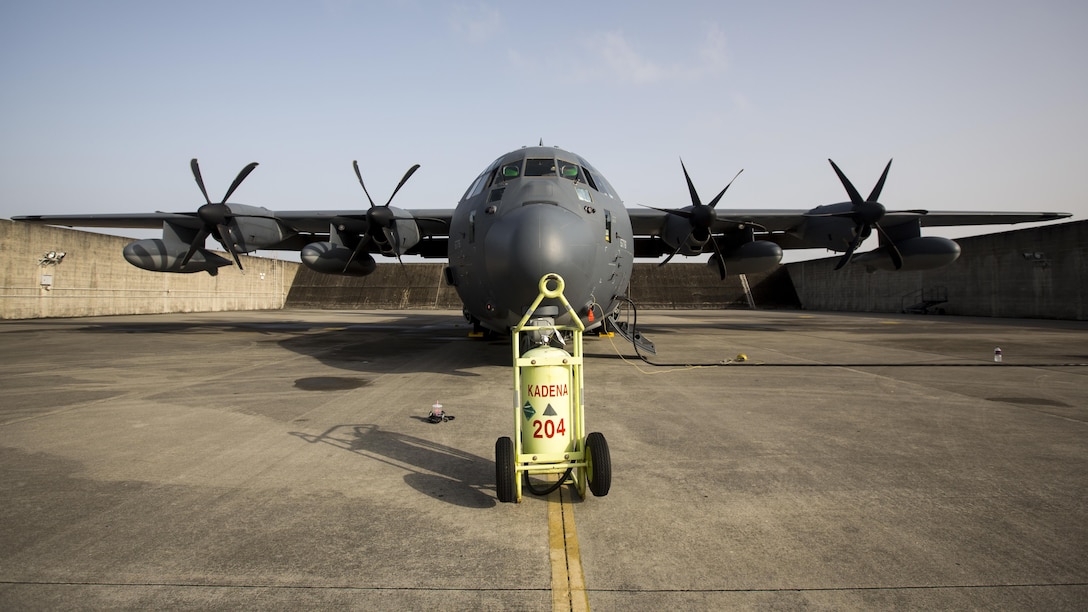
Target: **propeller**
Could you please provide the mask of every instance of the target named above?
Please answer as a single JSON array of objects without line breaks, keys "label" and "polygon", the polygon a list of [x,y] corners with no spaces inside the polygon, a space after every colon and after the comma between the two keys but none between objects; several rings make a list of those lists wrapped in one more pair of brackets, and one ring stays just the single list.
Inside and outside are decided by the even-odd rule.
[{"label": "propeller", "polygon": [[698,232],[699,240],[708,239],[713,245],[721,279],[725,279],[726,273],[724,258],[717,243],[712,237],[712,229],[717,217],[715,208],[733,182],[743,170],[739,171],[729,183],[707,204],[703,204],[695,188],[685,165],[681,159],[682,167],[692,202],[691,210],[673,209],[665,209],[645,206],[670,215],[682,217],[688,219],[691,229],[685,238],[679,242],[676,248],[659,266],[664,266],[677,254],[681,251],[690,238]]},{"label": "propeller", "polygon": [[881,176],[868,197],[864,200],[850,181],[835,163],[829,158],[830,163],[850,197],[851,210],[840,213],[832,213],[826,216],[848,217],[856,223],[855,238],[835,267],[835,270],[841,269],[849,262],[864,239],[870,235],[874,227],[883,238],[896,269],[902,269],[903,259],[895,243],[879,223],[886,213],[886,208],[878,202],[893,160],[888,162]]},{"label": "propeller", "polygon": [[181,263],[182,269],[186,266],[196,252],[203,247],[206,239],[213,230],[217,233],[220,242],[231,255],[239,270],[243,269],[239,256],[230,238],[228,223],[233,217],[231,210],[226,203],[229,198],[251,172],[257,167],[259,163],[253,162],[245,166],[236,177],[219,203],[212,203],[204,183],[197,159],[193,158],[191,162],[191,168],[195,179],[207,203],[197,210],[197,217],[202,221],[202,225],[184,257]]},{"label": "propeller", "polygon": [[420,166],[416,164],[409,168],[394,190],[385,204],[381,206],[376,206],[365,185],[357,160],[353,160],[353,167],[356,175],[368,199],[370,206],[366,214],[367,222],[367,229],[365,234],[356,246],[344,267],[345,272],[358,255],[377,237],[381,237],[388,243],[394,246],[394,251],[399,263],[403,264],[399,250],[399,238],[396,227],[397,216],[389,207],[392,199]]}]

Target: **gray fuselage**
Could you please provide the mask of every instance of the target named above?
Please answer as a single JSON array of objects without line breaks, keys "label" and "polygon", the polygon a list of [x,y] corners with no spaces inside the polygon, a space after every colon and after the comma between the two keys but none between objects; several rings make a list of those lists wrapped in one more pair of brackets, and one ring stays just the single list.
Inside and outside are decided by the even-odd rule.
[{"label": "gray fuselage", "polygon": [[[618,306],[617,296],[625,296],[631,275],[635,247],[629,217],[618,195],[605,178],[580,156],[554,147],[528,147],[502,155],[478,176],[458,204],[452,218],[449,235],[449,281],[455,286],[469,319],[485,328],[502,332],[517,324],[538,294],[538,283],[545,274],[558,273],[565,281],[564,295],[588,329],[596,326]],[[544,305],[558,305],[553,300]]]}]

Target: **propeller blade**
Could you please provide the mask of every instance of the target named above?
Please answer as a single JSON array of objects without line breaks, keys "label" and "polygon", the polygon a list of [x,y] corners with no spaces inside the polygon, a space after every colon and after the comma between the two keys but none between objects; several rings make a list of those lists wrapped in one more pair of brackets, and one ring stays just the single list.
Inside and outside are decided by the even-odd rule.
[{"label": "propeller blade", "polygon": [[860,203],[864,202],[854,186],[834,162],[830,158],[828,160],[836,173],[847,192],[850,198],[851,203],[856,206]]},{"label": "propeller blade", "polygon": [[671,259],[681,251],[683,247],[690,239],[695,230],[694,231],[694,227],[685,238],[681,241],[679,243],[675,250],[663,261],[659,265],[659,267],[666,265]]},{"label": "propeller blade", "polygon": [[343,273],[347,273],[348,269],[353,262],[364,249],[372,239],[369,233],[365,233],[362,237],[354,249],[343,269]]},{"label": "propeller blade", "polygon": [[682,247],[679,247],[666,257],[666,259],[659,263],[659,267],[663,267],[679,252]]},{"label": "propeller blade", "polygon": [[734,177],[721,191],[708,205],[711,209],[715,208],[715,207],[732,184],[736,179],[743,172],[742,168]]},{"label": "propeller blade", "polygon": [[353,160],[353,166],[354,170],[363,189],[368,199],[371,209],[375,206],[374,202],[369,193],[362,178],[361,174],[357,160]]},{"label": "propeller blade", "polygon": [[403,266],[403,262],[401,258],[399,238],[397,231],[395,222],[387,228],[381,228],[384,234],[387,242],[392,248],[399,263]]},{"label": "propeller blade", "polygon": [[857,236],[853,242],[850,245],[833,270],[838,270],[845,266],[851,260],[854,253],[863,240],[863,228],[860,223],[857,229]]},{"label": "propeller blade", "polygon": [[718,267],[721,281],[724,281],[726,277],[726,265],[725,267],[724,257],[716,240],[714,240],[712,236],[710,240],[714,247],[715,254],[711,257],[716,261]]},{"label": "propeller blade", "polygon": [[244,271],[239,256],[230,240],[229,228],[224,223],[216,226],[218,232],[223,246],[232,256],[240,271]]},{"label": "propeller blade", "polygon": [[222,201],[224,205],[233,193],[250,173],[258,166],[258,162],[252,162],[243,168],[239,173],[225,194]]},{"label": "propeller blade", "polygon": [[390,196],[389,200],[386,202],[385,207],[388,207],[391,202],[393,198],[410,177],[414,174],[414,172],[420,168],[420,164],[415,164],[407,171]]},{"label": "propeller blade", "polygon": [[208,204],[211,204],[211,202],[204,184],[197,159],[193,158],[191,161],[191,170],[198,185]]},{"label": "propeller blade", "polygon": [[835,266],[834,270],[839,270],[845,266],[851,260],[854,250],[855,249],[851,246]]},{"label": "propeller blade", "polygon": [[891,237],[883,228],[879,223],[874,223],[874,225],[880,235],[886,242],[885,246],[889,249],[889,253],[891,257],[896,270],[900,270],[903,266],[903,259],[901,254]]},{"label": "propeller blade", "polygon": [[183,258],[180,267],[184,268],[189,262],[198,249],[202,247],[209,233],[209,232],[206,226],[202,226],[194,239],[190,245],[189,249]]},{"label": "propeller blade", "polygon": [[880,195],[884,186],[892,161],[891,159],[890,159],[877,183],[874,187],[867,200],[867,202],[876,202]]},{"label": "propeller blade", "polygon": [[697,207],[702,206],[701,201],[685,166],[681,158],[682,167],[693,205]]},{"label": "propeller blade", "polygon": [[675,216],[684,217],[682,218],[690,219],[692,216],[692,212],[678,209],[668,209],[660,208],[644,205],[638,204],[640,206]]}]

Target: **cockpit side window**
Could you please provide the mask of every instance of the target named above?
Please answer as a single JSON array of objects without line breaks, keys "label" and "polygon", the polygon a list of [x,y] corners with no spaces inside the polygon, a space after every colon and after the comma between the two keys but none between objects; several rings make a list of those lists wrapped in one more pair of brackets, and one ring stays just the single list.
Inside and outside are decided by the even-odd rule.
[{"label": "cockpit side window", "polygon": [[592,189],[600,191],[594,179],[593,173],[589,171],[582,167],[582,176]]},{"label": "cockpit side window", "polygon": [[559,159],[558,166],[560,176],[569,180],[576,182],[585,182],[580,168],[577,164]]},{"label": "cockpit side window", "polygon": [[526,160],[525,167],[525,176],[529,177],[556,176],[556,163],[554,159],[537,159],[531,158]]},{"label": "cockpit side window", "polygon": [[504,164],[499,169],[494,182],[496,184],[500,184],[513,179],[518,178],[521,174],[521,160]]},{"label": "cockpit side window", "polygon": [[616,200],[620,198],[614,189],[599,171],[582,158],[578,157],[583,173],[585,181],[594,189],[601,193],[609,196]]},{"label": "cockpit side window", "polygon": [[470,186],[463,197],[463,199],[468,199],[477,195],[482,192],[489,176],[489,169],[480,174]]},{"label": "cockpit side window", "polygon": [[596,188],[598,191],[615,199],[619,199],[615,191],[605,178],[598,173],[595,180]]}]

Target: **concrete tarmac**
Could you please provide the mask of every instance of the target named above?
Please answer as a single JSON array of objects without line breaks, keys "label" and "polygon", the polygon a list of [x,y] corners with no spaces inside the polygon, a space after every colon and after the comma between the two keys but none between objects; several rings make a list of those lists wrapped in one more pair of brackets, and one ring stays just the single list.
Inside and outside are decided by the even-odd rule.
[{"label": "concrete tarmac", "polygon": [[[618,339],[586,339],[586,410],[589,429],[606,435],[613,463],[612,492],[582,501],[569,489],[516,504],[496,503],[494,481],[494,440],[514,431],[509,341],[472,340],[458,312],[290,310],[0,322],[0,609],[503,609],[923,609],[1086,610],[1088,599],[1088,324],[1075,322],[829,314],[792,311],[657,311],[641,313],[638,324],[659,350],[647,365]],[[424,420],[436,400],[456,419],[439,425]]]}]

